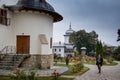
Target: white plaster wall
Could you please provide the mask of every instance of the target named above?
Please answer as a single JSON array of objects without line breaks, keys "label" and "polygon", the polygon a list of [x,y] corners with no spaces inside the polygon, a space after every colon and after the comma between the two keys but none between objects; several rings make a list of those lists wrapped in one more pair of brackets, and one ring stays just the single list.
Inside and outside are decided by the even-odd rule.
[{"label": "white plaster wall", "polygon": [[47,52],[46,54],[52,54],[52,49],[50,49],[50,38],[52,37],[53,33],[53,18],[50,16],[48,16],[45,14],[44,13],[42,14],[38,12],[34,12],[30,11],[26,12],[27,11],[23,11],[21,12],[15,12],[13,15],[12,26],[14,34],[14,44],[16,44],[16,35],[22,35],[23,32],[25,36],[26,35],[30,35],[30,54],[44,54],[46,53],[40,53],[43,52],[39,49],[41,48],[39,35],[41,34],[45,34],[49,43],[48,46],[44,46],[43,48],[47,49],[43,51]]},{"label": "white plaster wall", "polygon": [[69,44],[69,36],[64,36],[65,40],[65,43],[68,44]]},{"label": "white plaster wall", "polygon": [[14,44],[12,42],[13,39],[11,31],[11,27],[9,26],[5,26],[0,24],[0,50],[1,50],[6,46],[14,46]]},{"label": "white plaster wall", "polygon": [[45,44],[46,45],[41,45],[41,50],[42,48],[41,53],[42,54],[44,55],[45,54],[50,54],[50,51],[49,53],[47,49],[49,49],[49,46]]},{"label": "white plaster wall", "polygon": [[[7,26],[0,24],[0,50],[1,50],[6,46],[15,46],[13,43],[13,38],[11,25]],[[12,1],[8,0],[0,0],[0,8],[3,8],[2,5],[8,3],[6,2],[11,2],[11,4],[13,0]],[[8,16],[6,17],[11,18],[11,16],[12,18],[11,13],[10,11],[6,11],[8,12]],[[14,0],[14,1],[15,1],[16,0]]]},{"label": "white plaster wall", "polygon": [[61,57],[64,57],[64,48],[61,48],[61,52],[59,52],[61,55]]}]

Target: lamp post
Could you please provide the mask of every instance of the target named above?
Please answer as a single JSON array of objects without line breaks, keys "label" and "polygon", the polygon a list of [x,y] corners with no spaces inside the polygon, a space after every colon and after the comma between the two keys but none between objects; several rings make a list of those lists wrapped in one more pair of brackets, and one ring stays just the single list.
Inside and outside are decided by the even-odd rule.
[{"label": "lamp post", "polygon": [[82,58],[85,63],[86,61],[86,52],[87,48],[86,47],[82,47],[81,50]]}]

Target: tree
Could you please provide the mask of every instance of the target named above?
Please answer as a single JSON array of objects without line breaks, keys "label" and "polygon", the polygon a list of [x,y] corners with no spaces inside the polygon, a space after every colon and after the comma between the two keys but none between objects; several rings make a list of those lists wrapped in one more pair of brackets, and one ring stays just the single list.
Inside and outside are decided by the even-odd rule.
[{"label": "tree", "polygon": [[120,46],[118,46],[118,48],[113,51],[114,58],[118,60],[120,60]]},{"label": "tree", "polygon": [[96,57],[98,57],[98,55],[104,56],[103,55],[103,46],[101,41],[97,41],[96,48]]},{"label": "tree", "polygon": [[94,50],[95,52],[95,48],[96,40],[98,36],[95,31],[93,31],[89,33],[84,30],[80,30],[76,32],[73,32],[70,36],[70,41],[69,39],[70,43],[71,43],[75,45],[76,49],[80,52],[81,47],[86,47],[87,48],[87,52],[93,51]]},{"label": "tree", "polygon": [[69,64],[69,56],[67,56],[65,60],[66,62],[67,67]]},{"label": "tree", "polygon": [[120,29],[118,29],[118,37],[117,41],[120,41]]}]

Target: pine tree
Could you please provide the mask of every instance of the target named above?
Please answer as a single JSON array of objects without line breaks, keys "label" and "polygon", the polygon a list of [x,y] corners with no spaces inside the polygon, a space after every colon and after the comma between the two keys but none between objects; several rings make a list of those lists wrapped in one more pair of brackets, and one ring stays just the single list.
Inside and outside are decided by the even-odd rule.
[{"label": "pine tree", "polygon": [[98,55],[104,56],[103,55],[103,46],[101,41],[97,41],[96,48],[96,57],[98,57]]}]

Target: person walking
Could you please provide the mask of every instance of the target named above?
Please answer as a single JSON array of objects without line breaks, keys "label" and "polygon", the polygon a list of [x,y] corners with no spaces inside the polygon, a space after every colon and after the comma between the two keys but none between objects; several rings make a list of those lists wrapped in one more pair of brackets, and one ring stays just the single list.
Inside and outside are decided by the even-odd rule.
[{"label": "person walking", "polygon": [[101,73],[101,67],[103,64],[103,59],[99,54],[98,57],[96,59],[96,64],[98,68],[98,70],[99,72],[97,73]]}]

